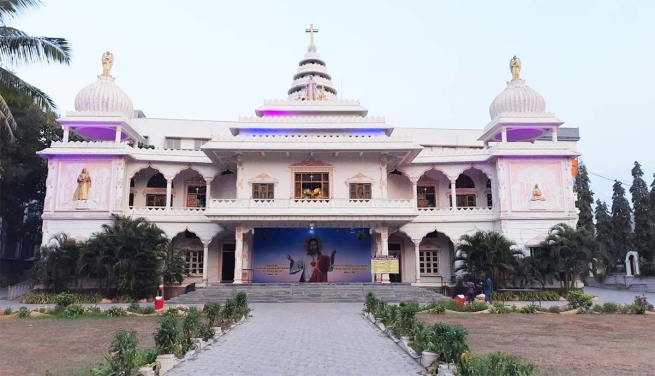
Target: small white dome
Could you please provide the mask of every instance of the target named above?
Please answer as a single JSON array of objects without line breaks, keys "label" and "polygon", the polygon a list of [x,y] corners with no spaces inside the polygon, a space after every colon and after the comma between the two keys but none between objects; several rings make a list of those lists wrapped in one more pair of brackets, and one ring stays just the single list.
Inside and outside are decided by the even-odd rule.
[{"label": "small white dome", "polygon": [[115,113],[119,113],[128,118],[132,118],[134,109],[131,101],[127,94],[115,84],[115,78],[109,75],[99,75],[96,82],[87,86],[80,91],[76,97],[75,102],[75,110],[79,112],[92,112]]},{"label": "small white dome", "polygon": [[489,110],[491,119],[494,120],[505,114],[520,114],[522,113],[537,114],[545,113],[546,106],[544,98],[535,90],[526,85],[524,80],[517,78],[509,82],[507,88],[497,96],[491,104]]}]

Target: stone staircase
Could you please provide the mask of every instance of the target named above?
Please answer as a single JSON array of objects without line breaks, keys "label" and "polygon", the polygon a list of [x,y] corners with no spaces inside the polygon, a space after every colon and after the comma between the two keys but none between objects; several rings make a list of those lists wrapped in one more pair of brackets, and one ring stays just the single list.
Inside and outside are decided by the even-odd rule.
[{"label": "stone staircase", "polygon": [[169,300],[167,304],[203,304],[208,301],[217,301],[222,303],[232,296],[233,292],[239,292],[243,291],[247,293],[249,303],[292,303],[311,302],[315,303],[326,302],[364,302],[367,292],[372,292],[379,298],[392,303],[397,303],[403,301],[416,301],[423,304],[446,298],[444,296],[424,288],[412,286],[407,283],[382,284],[378,283],[308,283],[298,284],[277,283],[273,284],[214,284]]}]

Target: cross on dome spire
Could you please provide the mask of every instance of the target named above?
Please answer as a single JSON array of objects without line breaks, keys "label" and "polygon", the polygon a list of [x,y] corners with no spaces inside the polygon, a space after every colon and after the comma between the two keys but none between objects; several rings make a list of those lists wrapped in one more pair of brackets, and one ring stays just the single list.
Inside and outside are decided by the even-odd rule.
[{"label": "cross on dome spire", "polygon": [[319,31],[318,29],[314,29],[313,26],[313,24],[310,24],[310,28],[305,30],[306,33],[310,33],[310,44],[314,45],[314,33]]}]

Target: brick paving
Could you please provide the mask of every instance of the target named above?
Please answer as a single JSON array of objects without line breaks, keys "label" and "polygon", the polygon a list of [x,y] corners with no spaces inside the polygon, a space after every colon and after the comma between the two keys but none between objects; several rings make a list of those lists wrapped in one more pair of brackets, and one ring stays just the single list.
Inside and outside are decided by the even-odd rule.
[{"label": "brick paving", "polygon": [[361,315],[362,303],[302,303],[274,304],[256,303],[251,305],[254,309],[253,316],[207,348],[194,359],[190,359],[168,373],[172,376],[211,375],[233,376],[262,375],[362,376],[371,375],[415,375],[422,370],[420,366],[388,338]]}]

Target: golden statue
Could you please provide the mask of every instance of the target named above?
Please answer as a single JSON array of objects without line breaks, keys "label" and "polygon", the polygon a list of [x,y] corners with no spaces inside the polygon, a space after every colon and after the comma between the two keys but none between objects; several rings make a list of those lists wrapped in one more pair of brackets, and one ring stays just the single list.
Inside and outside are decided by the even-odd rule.
[{"label": "golden statue", "polygon": [[89,191],[91,187],[92,182],[90,177],[86,168],[83,168],[80,174],[77,179],[78,185],[73,195],[73,201],[87,201],[89,197]]},{"label": "golden statue", "polygon": [[322,199],[322,192],[321,188],[316,188],[312,190],[310,189],[304,189],[303,192],[303,199]]},{"label": "golden statue", "polygon": [[542,193],[537,184],[536,183],[533,192],[533,196],[531,199],[531,201],[546,201],[546,198],[542,196]]},{"label": "golden statue", "polygon": [[103,74],[101,75],[106,76],[110,76],[110,71],[113,65],[114,59],[114,57],[112,53],[108,51],[106,51],[102,56]]},{"label": "golden statue", "polygon": [[515,54],[512,59],[510,61],[510,68],[512,75],[512,79],[515,80],[519,79],[519,75],[521,68],[521,61]]}]

